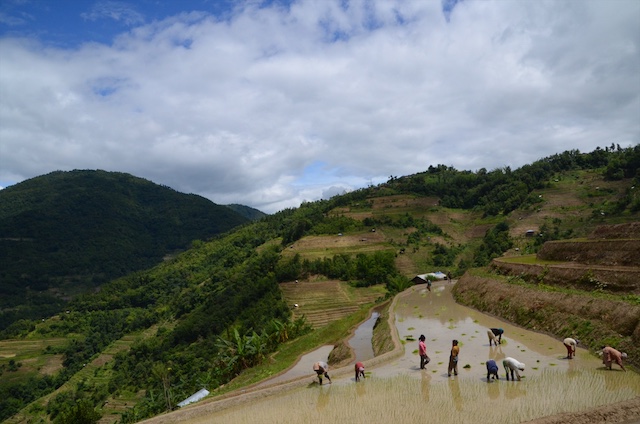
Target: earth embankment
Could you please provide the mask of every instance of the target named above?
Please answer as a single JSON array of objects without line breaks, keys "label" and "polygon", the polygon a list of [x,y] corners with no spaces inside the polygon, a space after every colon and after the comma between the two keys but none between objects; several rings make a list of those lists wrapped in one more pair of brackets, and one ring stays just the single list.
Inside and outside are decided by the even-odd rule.
[{"label": "earth embankment", "polygon": [[458,282],[452,291],[457,302],[496,316],[526,328],[551,334],[559,339],[566,337],[574,337],[580,339],[583,345],[594,351],[598,349],[600,344],[610,341],[620,350],[629,354],[628,363],[640,367],[640,306],[626,301],[595,297],[588,293],[583,294],[549,291],[537,288],[533,285],[509,283],[508,277],[497,276],[491,278],[480,276],[467,272]]},{"label": "earth embankment", "polygon": [[619,266],[636,267],[640,266],[640,239],[610,239],[606,240],[584,240],[552,241],[546,242],[542,247],[538,253],[538,258],[545,260],[563,261],[600,266]]},{"label": "earth embankment", "polygon": [[615,293],[622,293],[640,295],[640,267],[633,267],[588,265],[572,262],[568,262],[560,264],[529,264],[503,260],[497,258],[492,261],[490,268],[504,275],[518,276],[529,282],[536,282],[544,280],[545,284],[590,291],[597,290]]}]

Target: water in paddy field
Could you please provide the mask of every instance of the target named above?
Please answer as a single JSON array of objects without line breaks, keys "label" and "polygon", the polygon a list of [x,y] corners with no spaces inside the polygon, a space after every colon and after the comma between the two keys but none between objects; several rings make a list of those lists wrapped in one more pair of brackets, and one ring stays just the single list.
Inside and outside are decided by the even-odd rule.
[{"label": "water in paddy field", "polygon": [[[255,418],[260,417],[260,423],[299,423],[314,422],[357,423],[392,422],[415,423],[433,422],[446,423],[516,423],[560,413],[580,411],[640,396],[640,375],[631,371],[624,373],[614,364],[614,370],[605,370],[600,358],[579,347],[575,359],[565,359],[566,349],[560,340],[515,326],[455,303],[451,293],[452,284],[445,282],[433,286],[430,292],[423,286],[415,286],[398,297],[394,313],[399,336],[404,343],[404,354],[390,362],[367,368],[367,379],[355,384],[352,372],[335,374],[332,385],[325,384],[321,387],[313,383],[315,375],[309,371],[309,386],[244,403],[222,411],[188,419],[184,422],[197,423],[214,422],[255,423]],[[501,362],[507,355],[525,363],[522,381],[507,381]],[[452,339],[458,339],[460,348],[459,376],[447,377],[447,368]],[[428,353],[431,359],[426,370],[419,370],[418,337],[425,334]],[[500,368],[498,381],[487,382],[485,361],[495,359]],[[487,330],[492,327],[504,328],[501,346],[489,346]],[[368,320],[363,325],[363,334],[372,324]],[[362,337],[355,337],[355,345],[362,346]]]},{"label": "water in paddy field", "polygon": [[348,342],[349,346],[353,349],[354,354],[358,361],[364,361],[374,357],[374,353],[372,345],[373,329],[380,313],[373,312],[370,318],[363,323],[356,329],[352,338]]}]

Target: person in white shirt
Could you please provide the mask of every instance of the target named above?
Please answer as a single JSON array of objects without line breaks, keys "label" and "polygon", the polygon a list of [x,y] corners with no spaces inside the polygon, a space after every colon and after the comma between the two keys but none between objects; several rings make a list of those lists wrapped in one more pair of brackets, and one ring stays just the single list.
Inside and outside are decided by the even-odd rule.
[{"label": "person in white shirt", "polygon": [[515,359],[511,357],[506,357],[502,363],[506,373],[507,380],[509,380],[509,374],[511,374],[511,379],[515,381],[514,372],[519,382],[521,379],[520,371],[524,371],[525,367],[525,364],[520,362]]},{"label": "person in white shirt", "polygon": [[572,338],[566,338],[562,341],[567,350],[567,355],[566,359],[573,359],[574,356],[575,358],[576,347],[579,342],[580,341]]},{"label": "person in white shirt", "polygon": [[318,361],[313,365],[313,369],[317,374],[320,386],[323,383],[322,378],[323,375],[327,378],[330,384],[332,383],[330,378],[328,374],[328,371],[329,367],[327,363],[322,361]]}]

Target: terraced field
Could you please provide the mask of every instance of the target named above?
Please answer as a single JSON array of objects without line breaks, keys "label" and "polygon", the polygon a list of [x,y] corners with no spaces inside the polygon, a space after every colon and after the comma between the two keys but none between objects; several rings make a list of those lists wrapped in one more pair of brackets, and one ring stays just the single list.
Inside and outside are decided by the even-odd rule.
[{"label": "terraced field", "polygon": [[[107,349],[97,356],[80,371],[55,391],[34,401],[31,405],[4,422],[8,424],[15,424],[31,422],[25,412],[29,410],[38,410],[45,411],[47,403],[53,398],[62,392],[73,391],[79,384],[94,385],[107,384],[112,360],[117,353],[129,349],[134,342],[139,339],[149,337],[157,331],[158,326],[154,326],[140,333],[129,334],[111,344]],[[109,424],[114,423],[120,419],[120,415],[125,409],[134,405],[137,399],[142,397],[142,393],[133,394],[122,392],[118,398],[109,398],[102,409],[103,416],[99,422],[101,424]],[[67,339],[47,339],[45,340],[30,341],[31,345],[41,348],[47,345],[56,345]],[[5,352],[8,346],[11,346],[11,341],[3,341],[0,345],[0,352]],[[20,346],[22,353],[29,351],[28,347]]]},{"label": "terraced field", "polygon": [[344,282],[333,280],[307,281],[282,283],[281,288],[286,300],[293,309],[294,318],[305,316],[307,320],[314,328],[318,328],[340,319],[356,311],[362,305],[374,302],[378,298],[384,296],[385,290],[383,284],[366,288],[353,288]]}]

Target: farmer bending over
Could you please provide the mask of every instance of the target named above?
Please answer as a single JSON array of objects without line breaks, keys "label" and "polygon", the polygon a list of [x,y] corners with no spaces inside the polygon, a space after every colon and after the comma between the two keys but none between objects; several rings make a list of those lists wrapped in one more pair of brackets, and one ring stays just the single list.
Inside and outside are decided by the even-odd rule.
[{"label": "farmer bending over", "polygon": [[320,386],[321,384],[322,386],[322,376],[324,375],[328,380],[331,385],[331,379],[329,375],[328,374],[328,368],[329,368],[327,363],[322,361],[318,361],[313,365],[313,369],[317,374]]},{"label": "farmer bending over", "polygon": [[487,380],[489,381],[491,377],[497,380],[499,379],[498,372],[499,372],[499,368],[495,360],[491,359],[486,362],[487,374]]},{"label": "farmer bending over", "polygon": [[361,362],[357,362],[355,365],[355,378],[356,382],[359,382],[360,380],[360,376],[362,376],[362,378],[366,378],[365,376],[365,372],[363,363]]},{"label": "farmer bending over", "polygon": [[521,378],[519,371],[524,371],[525,367],[525,364],[520,362],[515,359],[511,357],[508,357],[503,360],[503,366],[505,370],[507,380],[509,380],[509,374],[511,374],[511,379],[515,381],[514,374],[520,382]]}]

